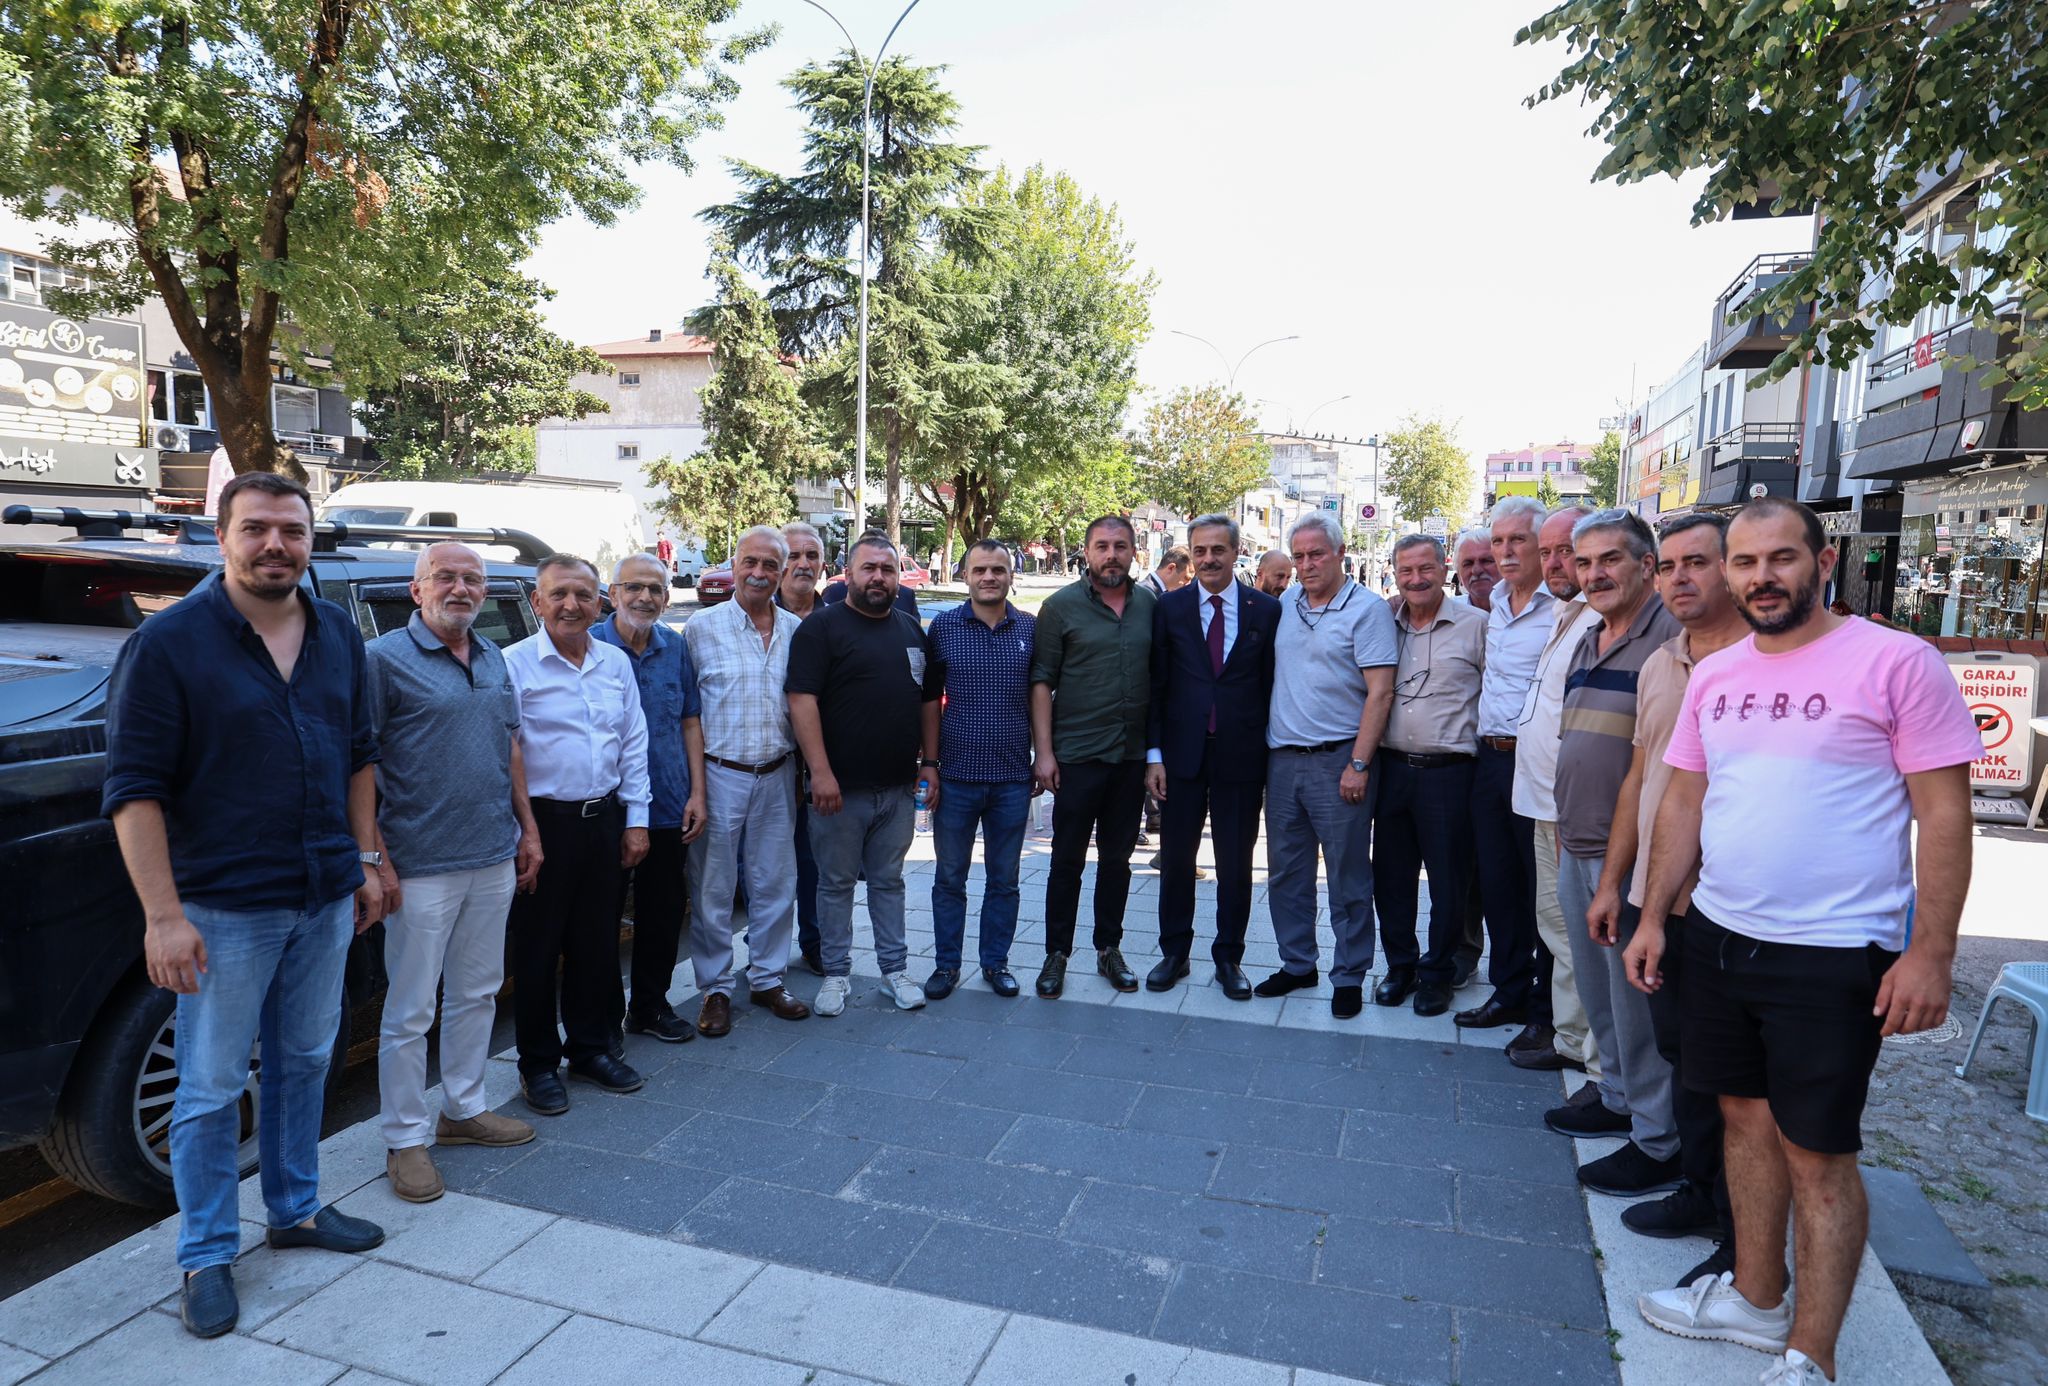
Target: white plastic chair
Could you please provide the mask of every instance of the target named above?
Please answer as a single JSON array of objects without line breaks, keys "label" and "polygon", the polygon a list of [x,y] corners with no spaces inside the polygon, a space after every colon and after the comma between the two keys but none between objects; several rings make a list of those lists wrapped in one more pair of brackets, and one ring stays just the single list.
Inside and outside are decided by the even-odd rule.
[{"label": "white plastic chair", "polygon": [[[2044,800],[2048,800],[2048,770],[2043,770],[2031,807],[2027,823],[2028,829],[2033,830],[2041,816]],[[2048,737],[2048,717],[2032,718],[2029,724],[2032,736]]]},{"label": "white plastic chair", "polygon": [[1987,1021],[1996,1002],[2002,999],[2013,1000],[2026,1007],[2033,1015],[2032,1063],[2025,1112],[2033,1120],[2048,1122],[2048,963],[2009,963],[2002,966],[1988,993],[1963,1063],[1956,1068],[1958,1077],[1965,1077],[1977,1051]]}]

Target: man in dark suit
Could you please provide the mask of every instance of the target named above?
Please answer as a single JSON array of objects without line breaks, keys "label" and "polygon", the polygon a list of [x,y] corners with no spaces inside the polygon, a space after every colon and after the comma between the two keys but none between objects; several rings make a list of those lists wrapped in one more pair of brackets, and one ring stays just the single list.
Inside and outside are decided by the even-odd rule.
[{"label": "man in dark suit", "polygon": [[1159,600],[1154,611],[1147,787],[1162,806],[1160,927],[1162,959],[1146,978],[1148,990],[1167,991],[1190,972],[1197,854],[1206,815],[1213,831],[1218,881],[1217,932],[1212,951],[1219,986],[1232,1000],[1249,1000],[1253,990],[1241,967],[1252,892],[1251,874],[1266,772],[1266,729],[1274,672],[1274,645],[1282,610],[1279,601],[1234,580],[1233,569],[1239,546],[1238,525],[1227,516],[1212,513],[1190,522],[1189,547],[1195,579]]}]

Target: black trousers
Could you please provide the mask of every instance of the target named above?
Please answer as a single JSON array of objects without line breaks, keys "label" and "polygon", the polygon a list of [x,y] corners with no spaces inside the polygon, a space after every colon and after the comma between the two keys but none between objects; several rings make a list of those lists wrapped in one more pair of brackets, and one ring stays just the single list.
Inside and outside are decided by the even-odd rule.
[{"label": "black trousers", "polygon": [[[1374,901],[1379,920],[1382,950],[1389,967],[1415,967],[1420,984],[1450,986],[1455,954],[1462,940],[1472,848],[1470,802],[1474,765],[1470,760],[1431,768],[1416,768],[1396,755],[1382,754],[1376,762],[1379,783],[1374,822]],[[1419,950],[1417,931],[1420,873],[1426,868],[1431,884],[1427,952]]]},{"label": "black trousers", "polygon": [[686,866],[688,851],[682,840],[682,828],[649,828],[649,851],[640,864],[626,875],[634,896],[634,939],[631,962],[631,1011],[636,1017],[649,1018],[673,1013],[666,998],[678,959],[679,946],[687,915]]},{"label": "black trousers", "polygon": [[[1724,1233],[1732,1239],[1732,1220],[1724,1166],[1724,1124],[1718,1096],[1692,1090],[1685,1085],[1680,1042],[1685,972],[1684,957],[1688,928],[1697,918],[1690,909],[1685,915],[1666,918],[1664,954],[1659,966],[1664,984],[1648,997],[1654,1043],[1659,1056],[1673,1067],[1673,1113],[1679,1136],[1681,1174],[1699,1188],[1711,1189]],[[1640,924],[1640,910],[1624,905],[1618,927],[1619,947],[1627,947]]]},{"label": "black trousers", "polygon": [[1217,872],[1216,932],[1211,954],[1215,963],[1236,966],[1242,962],[1252,895],[1252,869],[1264,789],[1263,781],[1239,783],[1211,782],[1210,767],[1214,753],[1212,737],[1199,776],[1183,779],[1169,775],[1166,798],[1161,805],[1162,858],[1159,915],[1161,952],[1166,957],[1190,956],[1193,947],[1196,861],[1205,817],[1214,837]]},{"label": "black trousers", "polygon": [[795,836],[797,941],[800,954],[817,954],[821,947],[817,909],[818,870],[811,846],[808,825],[808,790],[798,793],[795,814]]},{"label": "black trousers", "polygon": [[[565,1055],[572,1063],[607,1052],[622,990],[617,962],[622,871],[620,857],[625,808],[614,798],[583,818],[576,805],[538,799],[532,801],[545,855],[534,892],[515,896],[509,919],[515,989],[515,1031],[522,1074],[553,1072]],[[559,1020],[567,1042],[557,1030],[557,968],[559,963]]]},{"label": "black trousers", "polygon": [[1536,925],[1533,821],[1514,813],[1511,803],[1516,753],[1480,746],[1475,767],[1471,805],[1473,842],[1481,897],[1490,944],[1489,974],[1494,1000],[1508,1006],[1524,1006],[1529,999],[1536,979]]},{"label": "black trousers", "polygon": [[1119,947],[1131,876],[1129,862],[1138,836],[1144,801],[1144,761],[1113,761],[1060,762],[1060,781],[1053,806],[1053,837],[1046,899],[1048,952],[1072,954],[1082,879],[1091,837],[1097,848],[1097,875],[1093,900],[1095,949]]}]

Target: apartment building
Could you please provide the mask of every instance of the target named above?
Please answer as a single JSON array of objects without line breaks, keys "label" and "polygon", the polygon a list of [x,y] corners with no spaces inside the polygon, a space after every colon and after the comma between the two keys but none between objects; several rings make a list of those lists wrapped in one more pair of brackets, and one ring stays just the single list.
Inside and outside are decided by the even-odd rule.
[{"label": "apartment building", "polygon": [[1547,475],[1565,503],[1583,503],[1591,494],[1591,484],[1583,471],[1583,465],[1594,454],[1592,445],[1563,441],[1489,453],[1484,462],[1484,505],[1489,510],[1499,499],[1514,495],[1536,496],[1542,479]]}]

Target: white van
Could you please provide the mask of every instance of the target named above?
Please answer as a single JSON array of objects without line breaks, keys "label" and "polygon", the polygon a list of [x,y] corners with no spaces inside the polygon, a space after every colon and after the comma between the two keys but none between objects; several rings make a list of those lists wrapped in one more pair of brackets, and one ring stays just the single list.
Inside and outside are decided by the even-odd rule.
[{"label": "white van", "polygon": [[[551,550],[585,557],[597,566],[602,580],[609,581],[616,562],[650,547],[636,502],[614,483],[533,475],[514,481],[365,481],[336,488],[320,508],[319,519],[343,523],[428,525],[522,530],[542,540]],[[502,546],[479,546],[486,558],[517,562],[514,551]]]}]

